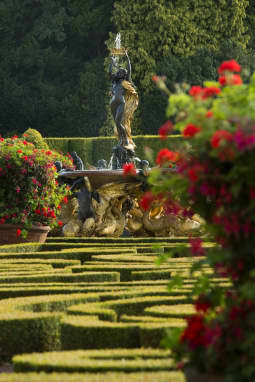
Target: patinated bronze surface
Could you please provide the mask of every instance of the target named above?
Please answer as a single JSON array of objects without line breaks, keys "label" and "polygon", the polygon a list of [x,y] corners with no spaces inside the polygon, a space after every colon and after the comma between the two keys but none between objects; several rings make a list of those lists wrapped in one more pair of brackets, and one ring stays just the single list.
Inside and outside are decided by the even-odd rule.
[{"label": "patinated bronze surface", "polygon": [[[131,124],[135,110],[137,109],[139,100],[135,87],[132,82],[131,75],[131,65],[129,57],[126,51],[126,55],[128,63],[128,68],[127,70],[118,66],[117,61],[114,57],[111,57],[111,63],[109,69],[109,74],[112,84],[110,105],[113,118],[116,126],[118,138],[118,145],[113,153],[119,162],[119,167],[122,167],[123,164],[131,161],[134,155],[135,147],[136,147],[131,135]],[[113,73],[113,68],[116,68],[116,74]],[[116,169],[118,164],[113,164]]]}]

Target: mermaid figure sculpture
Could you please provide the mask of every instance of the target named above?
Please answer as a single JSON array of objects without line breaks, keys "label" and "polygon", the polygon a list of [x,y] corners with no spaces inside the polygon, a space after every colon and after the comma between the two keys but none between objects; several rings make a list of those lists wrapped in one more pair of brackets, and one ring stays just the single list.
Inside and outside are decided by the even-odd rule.
[{"label": "mermaid figure sculpture", "polygon": [[[132,138],[131,133],[131,122],[133,118],[134,111],[135,111],[138,105],[138,95],[132,82],[131,77],[131,65],[129,57],[126,51],[125,53],[127,58],[128,64],[128,68],[127,70],[118,66],[116,58],[111,57],[111,61],[110,65],[109,70],[110,79],[112,83],[111,95],[112,97],[110,103],[111,111],[116,125],[119,142],[118,143],[119,146],[129,151],[130,156],[134,155],[135,145]],[[117,73],[113,74],[113,67],[117,69]]]}]

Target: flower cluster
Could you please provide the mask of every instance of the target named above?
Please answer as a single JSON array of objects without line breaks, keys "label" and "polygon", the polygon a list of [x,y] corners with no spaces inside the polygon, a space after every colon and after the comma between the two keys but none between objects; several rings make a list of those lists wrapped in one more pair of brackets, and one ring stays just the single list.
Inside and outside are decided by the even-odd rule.
[{"label": "flower cluster", "polygon": [[[222,62],[218,69],[219,77],[218,82],[208,82],[201,86],[193,86],[187,91],[169,96],[168,117],[175,121],[174,130],[180,130],[184,140],[190,144],[190,150],[186,154],[180,153],[171,154],[167,152],[162,156],[169,162],[175,158],[175,171],[163,178],[162,174],[158,175],[160,186],[154,186],[151,191],[154,196],[158,193],[169,194],[170,189],[173,201],[177,200],[183,210],[190,211],[199,215],[205,220],[208,233],[218,245],[205,250],[201,238],[190,238],[190,249],[193,256],[205,256],[205,262],[214,268],[220,277],[228,277],[232,282],[235,298],[223,298],[224,289],[219,290],[208,282],[195,302],[197,313],[187,320],[187,326],[173,347],[178,361],[188,356],[190,363],[202,370],[224,371],[231,381],[250,381],[255,375],[255,368],[249,365],[250,357],[246,353],[254,353],[254,341],[250,341],[250,336],[254,328],[251,322],[255,315],[255,306],[250,302],[255,300],[255,238],[255,116],[254,112],[255,86],[255,73],[248,84],[244,84],[240,75],[241,67],[235,60]],[[157,175],[153,174],[153,185],[157,184]],[[157,164],[162,165],[163,161],[158,160]]]},{"label": "flower cluster", "polygon": [[5,139],[0,136],[0,180],[1,184],[0,193],[0,224],[19,224],[23,228],[17,230],[17,235],[25,237],[29,228],[33,225],[48,225],[51,227],[57,225],[56,218],[59,213],[61,201],[70,193],[66,186],[58,184],[57,179],[58,175],[54,163],[60,160],[66,168],[73,168],[72,161],[68,158],[54,151],[36,148],[33,144],[14,135],[12,138]]}]

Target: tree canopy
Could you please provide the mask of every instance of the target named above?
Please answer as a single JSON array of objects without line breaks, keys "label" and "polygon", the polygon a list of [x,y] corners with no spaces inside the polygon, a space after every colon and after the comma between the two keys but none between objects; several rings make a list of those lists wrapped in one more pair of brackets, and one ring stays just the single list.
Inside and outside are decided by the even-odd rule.
[{"label": "tree canopy", "polygon": [[100,133],[112,134],[112,123],[108,108],[109,99],[109,84],[106,70],[109,53],[108,49],[117,32],[121,32],[123,43],[128,49],[132,64],[134,82],[138,89],[140,104],[134,122],[133,131],[137,133],[157,133],[158,128],[165,118],[164,112],[166,100],[155,88],[151,78],[154,73],[167,75],[168,86],[174,90],[174,82],[188,82],[192,84],[199,84],[208,79],[216,79],[218,62],[227,58],[235,58],[250,71],[254,71],[255,23],[255,0],[64,0],[1,0],[0,7],[0,106],[0,130],[2,134],[22,133],[29,128],[37,129],[45,136],[96,136]]}]

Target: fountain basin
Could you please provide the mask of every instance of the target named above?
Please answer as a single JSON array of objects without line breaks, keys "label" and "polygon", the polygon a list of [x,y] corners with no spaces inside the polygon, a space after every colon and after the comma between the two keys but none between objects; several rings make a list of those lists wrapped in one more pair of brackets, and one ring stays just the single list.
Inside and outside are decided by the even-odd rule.
[{"label": "fountain basin", "polygon": [[58,176],[67,178],[74,179],[81,177],[88,177],[93,190],[95,190],[106,184],[113,183],[134,183],[138,181],[137,177],[141,176],[141,170],[136,170],[136,175],[124,175],[122,168],[118,170],[104,169],[100,170],[99,168],[94,170],[86,170],[64,171],[58,174],[60,175]]}]

